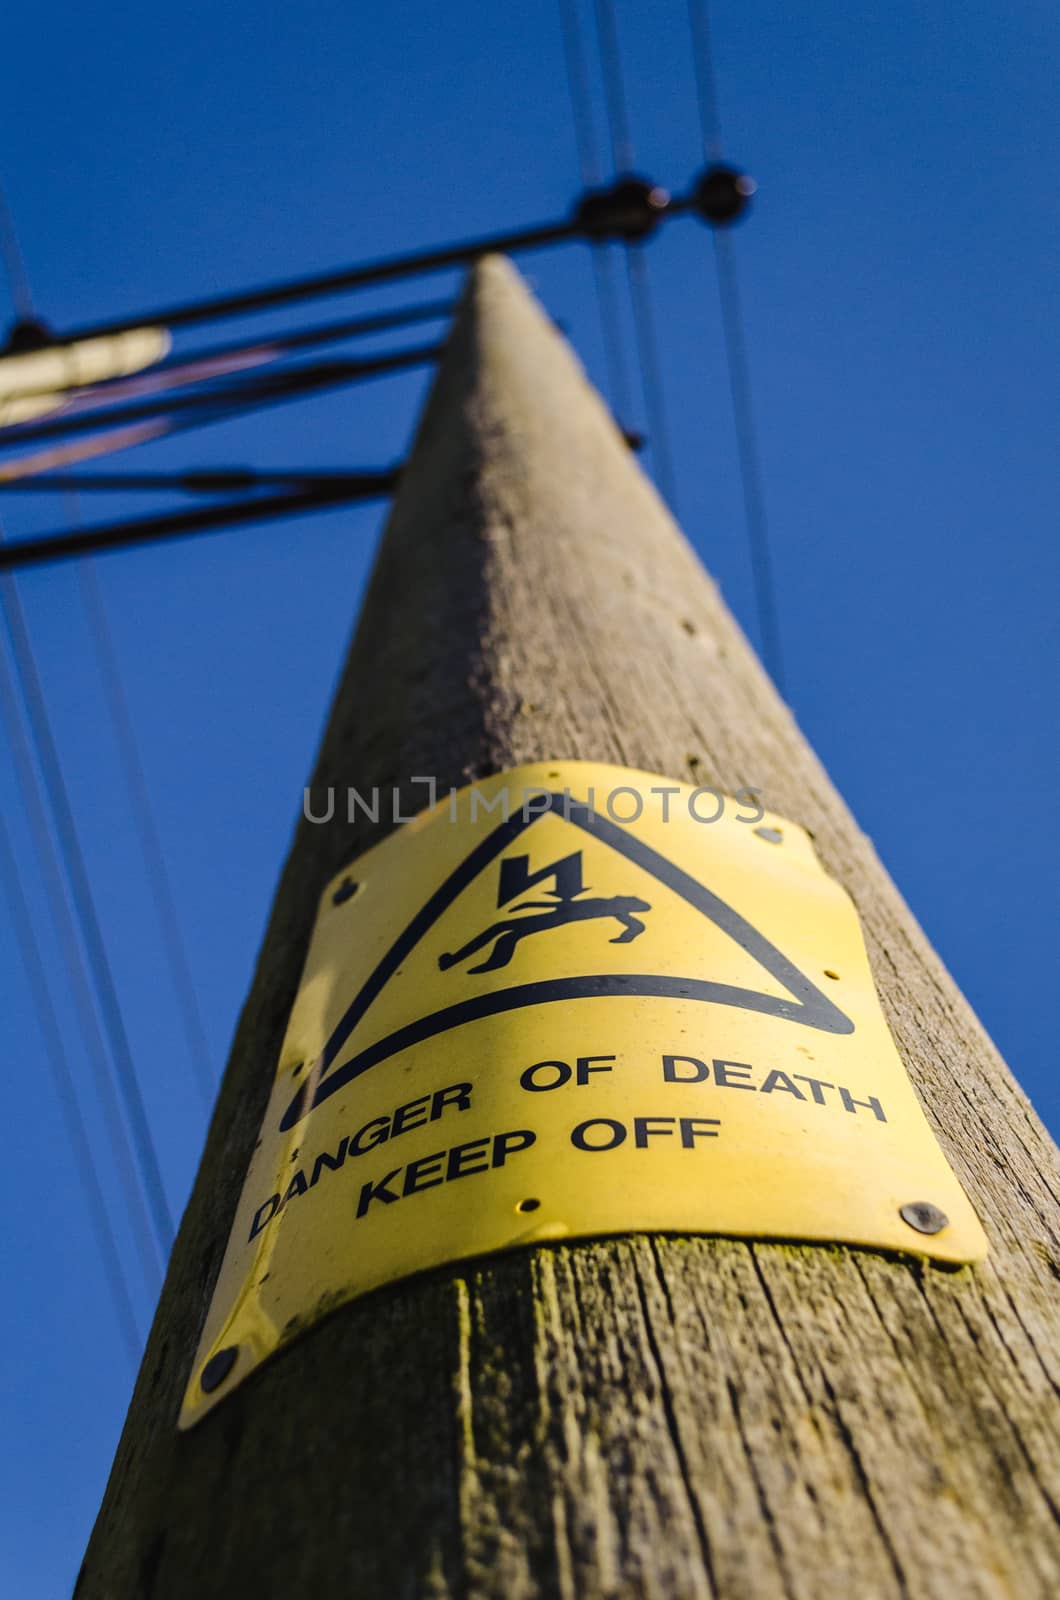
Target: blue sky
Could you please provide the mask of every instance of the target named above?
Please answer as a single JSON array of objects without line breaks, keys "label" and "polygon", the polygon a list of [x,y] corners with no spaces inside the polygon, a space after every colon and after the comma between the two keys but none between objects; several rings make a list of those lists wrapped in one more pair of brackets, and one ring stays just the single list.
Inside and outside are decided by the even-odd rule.
[{"label": "blue sky", "polygon": [[[761,183],[754,216],[736,237],[791,704],[933,940],[1046,1119],[1060,1128],[1052,1033],[1053,923],[1060,882],[1056,509],[1057,13],[1047,2],[801,6],[714,0],[716,56],[727,148]],[[578,172],[555,1],[450,6],[246,3],[87,7],[44,0],[9,17],[0,78],[0,169],[40,312],[59,327],[558,215],[573,201]],[[97,564],[216,1065],[225,1056],[382,514],[369,507],[103,559]],[[17,1106],[0,1177],[4,1285],[0,1572],[22,1600],[68,1593],[104,1484],[132,1382],[64,1138],[9,920],[0,909],[10,1104]],[[180,1212],[193,1177],[204,1128],[74,568],[37,571],[19,582],[174,1211]],[[649,252],[681,519],[752,637],[755,623],[709,239],[697,223],[670,224]],[[114,465],[380,465],[403,455],[426,378],[414,373],[141,450]],[[616,0],[639,166],[676,188],[698,168],[699,149],[684,0]],[[573,245],[530,258],[524,269],[601,384],[605,371],[588,252]],[[0,804],[20,853],[94,1140],[103,1138],[5,747]],[[9,495],[1,508],[12,536],[59,526],[63,508]],[[445,277],[343,301],[349,314],[455,288]],[[90,515],[129,514],[161,500],[93,497]],[[332,315],[339,303],[246,324],[246,332]],[[123,1230],[143,1325],[151,1309]]]}]

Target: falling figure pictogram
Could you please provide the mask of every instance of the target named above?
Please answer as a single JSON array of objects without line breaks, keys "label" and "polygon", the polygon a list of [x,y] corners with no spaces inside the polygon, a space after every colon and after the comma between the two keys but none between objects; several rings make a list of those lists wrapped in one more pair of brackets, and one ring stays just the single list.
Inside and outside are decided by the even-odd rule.
[{"label": "falling figure pictogram", "polygon": [[528,902],[512,909],[516,911],[537,911],[542,914],[526,917],[513,917],[493,923],[455,952],[441,954],[438,962],[440,969],[445,971],[496,941],[488,960],[468,969],[468,973],[482,973],[496,970],[509,964],[520,941],[531,934],[559,928],[572,922],[614,917],[622,926],[622,931],[608,942],[628,944],[645,931],[645,925],[636,914],[652,910],[649,903],[633,895],[617,895],[610,897],[590,897],[583,900],[561,895],[556,901]]}]

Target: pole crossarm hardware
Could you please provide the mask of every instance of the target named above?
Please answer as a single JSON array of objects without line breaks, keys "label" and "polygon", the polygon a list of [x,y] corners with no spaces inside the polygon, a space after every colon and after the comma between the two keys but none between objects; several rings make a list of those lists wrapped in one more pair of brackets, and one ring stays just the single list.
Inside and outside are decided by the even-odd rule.
[{"label": "pole crossarm hardware", "polygon": [[208,467],[177,472],[144,471],[44,473],[23,479],[5,480],[0,469],[0,492],[35,493],[156,491],[170,489],[190,494],[239,493],[275,485],[327,489],[354,488],[364,479],[371,481],[379,477],[379,473],[360,473],[346,469],[327,469],[311,468],[273,469]]},{"label": "pole crossarm hardware", "polygon": [[[55,562],[220,530],[240,525],[322,511],[357,502],[388,498],[393,492],[401,470],[397,469],[317,477],[306,484],[302,475],[277,476],[278,480],[293,485],[287,489],[201,507],[186,508],[151,516],[0,543],[0,572],[51,564]],[[227,483],[223,473],[199,475],[200,485],[212,484],[212,490],[233,486],[238,474],[231,474]]]},{"label": "pole crossarm hardware", "polygon": [[[1052,1600],[1060,1584],[1057,1532],[1060,1241],[1056,1149],[895,889],[705,573],[562,341],[505,262],[485,260],[473,272],[386,527],[309,789],[318,809],[302,820],[287,860],[110,1479],[75,1592],[76,1600],[212,1600],[248,1594],[427,1600]],[[630,767],[730,794],[753,787],[771,813],[809,830],[818,862],[854,899],[888,1028],[941,1147],[990,1238],[986,1262],[952,1271],[886,1251],[741,1238],[630,1234],[585,1241],[555,1237],[405,1278],[322,1316],[182,1433],[176,1422],[242,1188],[271,1097],[280,1057],[321,892],[337,878],[357,938],[357,858],[400,823],[427,804],[425,774],[440,793],[523,765],[572,759]],[[406,1161],[395,1139],[360,1160],[330,1248],[357,1250],[356,1193]],[[598,1021],[578,1049],[621,1066],[624,1000],[597,999]],[[695,1034],[659,1046],[709,1063],[724,1020],[707,1000]],[[779,1063],[764,1060],[704,1085],[704,1114],[725,1120],[725,1098]],[[467,1077],[513,1074],[547,1054],[481,1057],[469,1024]],[[792,1025],[790,1066],[814,1083],[814,1030]],[[414,1231],[440,1191],[405,1188],[395,1214]],[[869,1142],[874,1112],[850,1116],[835,1091],[828,1112]],[[314,1158],[311,1118],[289,1134],[298,1165]],[[350,788],[387,797],[377,817],[344,804]],[[609,1184],[607,1151],[586,1154],[593,1183]],[[529,883],[544,865],[523,853],[507,870]],[[457,1203],[472,1206],[489,1178],[469,1177]],[[324,969],[320,1000],[340,1016],[351,997],[328,992]],[[356,1083],[349,1085],[348,1137],[358,1129]],[[787,1116],[827,1115],[789,1096]],[[410,1115],[397,1072],[392,1105]],[[695,1171],[711,1183],[707,1140]]]},{"label": "pole crossarm hardware", "polygon": [[394,257],[116,319],[52,335],[53,342],[66,343],[102,337],[151,324],[173,329],[270,310],[276,307],[356,290],[391,281],[457,267],[494,253],[518,254],[581,238],[593,242],[610,239],[637,240],[647,238],[664,219],[694,212],[711,226],[727,226],[743,214],[755,187],[754,181],[730,166],[715,164],[705,169],[685,195],[675,196],[650,180],[626,174],[605,188],[585,191],[567,218],[461,242],[407,252]]}]

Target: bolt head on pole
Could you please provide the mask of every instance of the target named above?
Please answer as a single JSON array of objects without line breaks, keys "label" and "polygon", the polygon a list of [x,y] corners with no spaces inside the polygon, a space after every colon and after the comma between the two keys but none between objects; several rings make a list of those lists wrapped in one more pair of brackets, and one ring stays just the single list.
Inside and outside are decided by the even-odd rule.
[{"label": "bolt head on pole", "polygon": [[654,231],[670,204],[670,195],[668,191],[644,178],[629,176],[621,178],[608,188],[589,191],[583,195],[576,208],[574,220],[577,230],[595,241],[622,239],[628,242],[638,242],[645,239]]},{"label": "bolt head on pole", "polygon": [[698,179],[693,194],[693,207],[710,226],[728,226],[740,219],[747,211],[751,198],[757,187],[754,179],[736,169],[720,164],[707,167]]},{"label": "bolt head on pole", "polygon": [[919,1201],[905,1204],[900,1209],[901,1218],[912,1228],[925,1235],[935,1235],[949,1225],[949,1218],[942,1210],[930,1202]]},{"label": "bolt head on pole", "polygon": [[238,1346],[229,1346],[218,1351],[208,1360],[201,1373],[200,1383],[204,1393],[210,1393],[219,1388],[232,1371],[238,1355]]}]

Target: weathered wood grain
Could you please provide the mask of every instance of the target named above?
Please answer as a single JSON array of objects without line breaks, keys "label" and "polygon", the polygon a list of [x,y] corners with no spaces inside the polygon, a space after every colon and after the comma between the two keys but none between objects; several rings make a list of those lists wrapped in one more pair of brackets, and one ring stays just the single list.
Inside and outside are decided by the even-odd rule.
[{"label": "weathered wood grain", "polygon": [[337,1313],[246,1383],[190,1434],[176,1434],[178,1404],[263,1108],[322,883],[377,835],[363,825],[300,826],[291,852],[78,1591],[79,1600],[199,1600],[240,1595],[498,1600],[648,1596],[812,1600],[1023,1600],[1060,1594],[1059,1275],[1056,1151],[839,799],[685,541],[673,526],[566,349],[504,262],[481,264],[469,288],[385,537],[313,784],[397,784],[410,806],[424,803],[414,773],[453,783],[526,761],[567,756],[617,762],[726,788],[761,787],[768,805],[810,828],[824,863],[855,897],[886,1012],[933,1126],[987,1227],[993,1254],[983,1267],[952,1272],[859,1250],[662,1237],[543,1247],[434,1273],[375,1294]]}]

